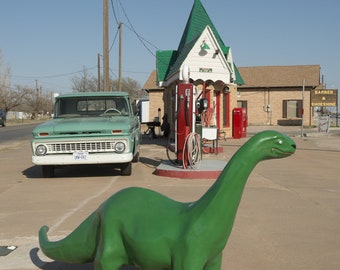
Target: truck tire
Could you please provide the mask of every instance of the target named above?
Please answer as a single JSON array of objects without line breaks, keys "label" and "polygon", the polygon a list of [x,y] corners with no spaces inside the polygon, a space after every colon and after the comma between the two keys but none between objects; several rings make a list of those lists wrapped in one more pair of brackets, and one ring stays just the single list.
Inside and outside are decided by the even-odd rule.
[{"label": "truck tire", "polygon": [[53,178],[55,174],[54,170],[54,166],[52,165],[42,165],[42,173],[44,178]]},{"label": "truck tire", "polygon": [[126,163],[123,163],[121,166],[121,175],[126,176],[127,176],[131,175],[132,171],[132,163],[130,162]]},{"label": "truck tire", "polygon": [[137,152],[133,158],[132,162],[133,162],[135,163],[139,161],[139,152]]}]

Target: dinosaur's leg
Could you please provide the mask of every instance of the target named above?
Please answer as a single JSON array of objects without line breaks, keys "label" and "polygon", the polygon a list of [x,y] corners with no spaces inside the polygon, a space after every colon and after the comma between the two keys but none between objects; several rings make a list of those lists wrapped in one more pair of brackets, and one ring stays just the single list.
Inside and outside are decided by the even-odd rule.
[{"label": "dinosaur's leg", "polygon": [[177,250],[179,251],[174,257],[173,266],[173,270],[203,270],[205,263],[203,259],[204,256],[197,256],[197,254],[188,254],[191,253],[187,251],[183,251]]},{"label": "dinosaur's leg", "polygon": [[203,270],[203,266],[204,267],[202,263],[198,263],[194,261],[196,260],[185,260],[179,263],[175,263],[173,267],[173,270]]},{"label": "dinosaur's leg", "polygon": [[197,258],[198,257],[189,259],[187,258],[183,258],[177,262],[175,261],[173,270],[220,270],[221,268],[222,256],[220,253],[215,259],[206,264],[205,263],[205,262]]},{"label": "dinosaur's leg", "polygon": [[105,231],[105,226],[103,226],[99,244],[97,248],[97,252],[94,263],[94,270],[119,270],[122,265],[128,265],[128,259],[120,233],[116,226],[112,226],[110,229]]},{"label": "dinosaur's leg", "polygon": [[213,258],[206,258],[207,252],[204,250],[193,248],[189,248],[185,250],[178,249],[174,257],[173,266],[174,264],[173,270],[220,270],[222,261],[222,252],[217,255]]},{"label": "dinosaur's leg", "polygon": [[222,259],[222,252],[220,253],[212,260],[207,264],[206,265],[204,268],[204,270],[219,270],[221,269]]}]

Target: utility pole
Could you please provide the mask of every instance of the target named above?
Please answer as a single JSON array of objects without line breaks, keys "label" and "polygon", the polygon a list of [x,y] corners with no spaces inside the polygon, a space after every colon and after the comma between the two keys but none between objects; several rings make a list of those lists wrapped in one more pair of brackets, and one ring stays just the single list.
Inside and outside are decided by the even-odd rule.
[{"label": "utility pole", "polygon": [[100,90],[100,86],[101,82],[99,81],[101,81],[100,72],[100,55],[98,52],[98,62],[97,66],[98,72],[98,77],[97,88],[97,92],[98,92],[102,91]]},{"label": "utility pole", "polygon": [[38,84],[38,80],[35,80],[36,84],[36,96],[37,100],[39,97],[39,91]]},{"label": "utility pole", "polygon": [[118,85],[118,91],[121,91],[122,85],[122,24],[120,21],[119,28],[119,68]]},{"label": "utility pole", "polygon": [[108,0],[103,0],[103,54],[104,58],[103,63],[104,61],[104,75],[103,73],[104,81],[104,85],[103,90],[106,91],[111,91],[110,87],[109,72],[109,43],[108,45],[109,39],[109,35],[108,26],[109,22],[108,17]]}]

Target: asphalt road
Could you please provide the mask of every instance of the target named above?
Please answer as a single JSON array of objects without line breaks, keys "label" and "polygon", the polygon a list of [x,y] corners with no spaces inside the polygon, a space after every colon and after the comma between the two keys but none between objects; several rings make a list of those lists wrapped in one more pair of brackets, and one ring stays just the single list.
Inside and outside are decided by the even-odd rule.
[{"label": "asphalt road", "polygon": [[1,139],[0,144],[5,143],[9,141],[20,140],[24,140],[31,139],[32,135],[32,130],[39,124],[24,124],[22,125],[18,124],[12,126],[0,127],[0,137]]},{"label": "asphalt road", "polygon": [[[221,269],[253,269],[257,270],[272,269],[278,270],[295,269],[317,270],[321,269],[334,270],[340,269],[340,177],[340,135],[324,135],[312,134],[308,131],[307,137],[294,137],[298,148],[294,155],[285,159],[265,161],[259,164],[249,177],[238,212],[230,239],[223,253],[223,264]],[[110,196],[125,187],[138,186],[154,190],[180,201],[195,201],[213,184],[214,180],[181,179],[162,177],[153,174],[157,165],[166,158],[163,139],[145,139],[142,146],[140,162],[133,165],[133,172],[131,176],[123,177],[111,167],[102,167],[92,166],[65,168],[57,171],[57,177],[52,179],[43,179],[39,168],[31,163],[30,137],[17,141],[12,141],[6,148],[0,149],[0,246],[18,246],[15,250],[6,256],[0,256],[0,270],[39,269],[53,270],[57,269],[76,270],[81,269],[92,270],[94,265],[72,265],[55,262],[45,257],[39,250],[37,232],[42,225],[48,225],[50,229],[49,236],[53,239],[63,238]],[[248,138],[244,138],[237,140],[229,139],[219,142],[224,151],[218,155],[204,155],[203,158],[228,160],[233,154]],[[252,134],[262,129],[252,127],[248,133]],[[298,130],[290,130],[291,134],[300,134]]]},{"label": "asphalt road", "polygon": [[31,140],[32,136],[32,130],[38,125],[36,124],[25,124],[21,125],[19,124],[17,125],[2,127],[0,127],[0,150],[1,150],[7,147],[12,147],[14,143],[15,144],[22,141]]}]

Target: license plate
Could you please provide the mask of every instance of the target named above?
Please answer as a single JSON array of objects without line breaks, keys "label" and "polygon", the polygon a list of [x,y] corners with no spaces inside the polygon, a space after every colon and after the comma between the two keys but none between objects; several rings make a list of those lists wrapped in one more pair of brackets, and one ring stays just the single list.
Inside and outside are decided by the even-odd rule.
[{"label": "license plate", "polygon": [[87,152],[77,152],[73,153],[73,156],[74,160],[87,160],[89,156],[89,153]]}]

